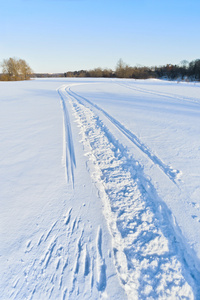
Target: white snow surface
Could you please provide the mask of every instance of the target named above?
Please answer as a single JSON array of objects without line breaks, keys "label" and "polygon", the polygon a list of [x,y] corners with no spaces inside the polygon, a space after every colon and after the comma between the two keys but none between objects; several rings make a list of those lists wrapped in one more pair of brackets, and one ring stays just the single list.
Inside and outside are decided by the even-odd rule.
[{"label": "white snow surface", "polygon": [[40,79],[22,82],[0,82],[0,199],[1,203],[0,228],[0,299],[138,299],[200,299],[200,83],[171,82],[158,80],[95,79],[59,78],[61,79]]}]

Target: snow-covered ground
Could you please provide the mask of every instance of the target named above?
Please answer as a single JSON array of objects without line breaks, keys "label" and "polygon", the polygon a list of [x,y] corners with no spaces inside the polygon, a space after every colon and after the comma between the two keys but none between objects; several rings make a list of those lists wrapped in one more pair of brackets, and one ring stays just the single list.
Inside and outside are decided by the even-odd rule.
[{"label": "snow-covered ground", "polygon": [[165,299],[200,299],[200,83],[180,83],[156,80],[80,79],[68,79],[44,79],[21,82],[0,82],[0,199],[1,203],[0,228],[0,299]]}]

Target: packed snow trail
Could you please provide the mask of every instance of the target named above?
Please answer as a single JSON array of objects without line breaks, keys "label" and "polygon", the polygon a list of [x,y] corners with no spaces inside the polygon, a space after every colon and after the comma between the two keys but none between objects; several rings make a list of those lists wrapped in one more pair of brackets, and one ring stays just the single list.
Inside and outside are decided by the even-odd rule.
[{"label": "packed snow trail", "polygon": [[160,201],[151,183],[146,179],[141,167],[133,158],[129,156],[125,148],[115,139],[96,114],[89,108],[84,105],[85,99],[77,95],[66,89],[66,101],[70,100],[83,137],[83,144],[88,153],[88,158],[90,162],[91,175],[100,192],[101,197],[104,202],[104,213],[113,238],[112,241],[115,260],[115,264],[121,283],[124,287],[129,299],[195,299],[199,294],[199,290],[198,283],[200,278],[199,273],[187,257],[184,246],[174,230],[173,220],[165,205]]}]

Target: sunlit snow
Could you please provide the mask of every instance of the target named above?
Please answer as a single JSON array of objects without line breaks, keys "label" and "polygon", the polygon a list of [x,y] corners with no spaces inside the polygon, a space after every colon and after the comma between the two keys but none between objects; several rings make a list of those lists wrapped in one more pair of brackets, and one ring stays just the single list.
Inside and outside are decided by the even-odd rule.
[{"label": "sunlit snow", "polygon": [[1,208],[0,231],[0,299],[169,299],[200,299],[200,293],[200,137],[200,83],[171,82],[158,80],[93,79],[61,79],[40,79],[23,82],[0,82],[0,194]]}]

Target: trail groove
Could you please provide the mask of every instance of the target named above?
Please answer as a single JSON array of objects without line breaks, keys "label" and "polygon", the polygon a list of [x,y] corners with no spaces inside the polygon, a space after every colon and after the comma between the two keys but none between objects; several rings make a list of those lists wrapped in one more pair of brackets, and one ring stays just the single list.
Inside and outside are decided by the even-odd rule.
[{"label": "trail groove", "polygon": [[64,158],[63,156],[66,169],[66,176],[69,182],[70,178],[71,178],[74,187],[74,169],[76,166],[76,161],[74,148],[72,135],[71,128],[70,120],[68,112],[66,106],[63,94],[64,88],[61,88],[57,90],[60,97],[63,111],[63,124],[64,122],[63,131],[63,144],[64,152],[63,150]]}]

